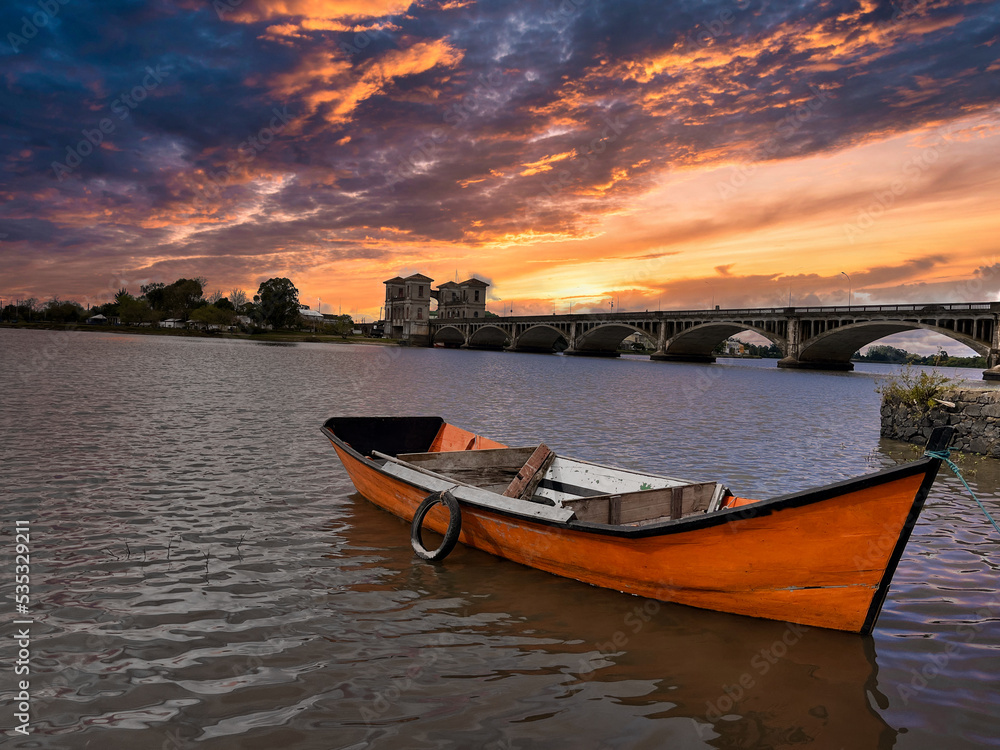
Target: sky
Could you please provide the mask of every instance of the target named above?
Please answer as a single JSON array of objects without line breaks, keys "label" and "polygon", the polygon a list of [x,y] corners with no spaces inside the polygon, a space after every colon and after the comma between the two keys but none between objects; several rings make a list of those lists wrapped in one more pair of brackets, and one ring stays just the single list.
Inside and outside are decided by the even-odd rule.
[{"label": "sky", "polygon": [[270,276],[290,277],[305,304],[375,318],[384,297],[383,280],[420,271],[439,282],[476,276],[491,283],[489,309],[517,312],[660,309],[820,304],[975,301],[1000,299],[1000,2],[713,0],[679,3],[645,0],[422,0],[99,0],[13,0],[0,8],[0,297],[106,302],[122,286],[137,295],[141,284],[202,276],[211,290],[255,289]]}]

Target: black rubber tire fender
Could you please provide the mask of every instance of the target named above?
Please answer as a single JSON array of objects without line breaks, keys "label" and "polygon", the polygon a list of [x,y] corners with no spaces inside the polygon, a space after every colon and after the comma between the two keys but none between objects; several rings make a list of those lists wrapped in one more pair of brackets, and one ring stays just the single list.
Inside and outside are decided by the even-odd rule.
[{"label": "black rubber tire fender", "polygon": [[[458,501],[450,492],[445,491],[438,493],[434,493],[426,497],[418,507],[411,524],[411,545],[418,556],[425,560],[436,562],[442,560],[450,553],[457,543],[461,529],[461,512]],[[449,523],[440,546],[434,550],[428,550],[424,547],[421,537],[421,528],[425,517],[432,507],[439,503],[445,505],[449,512]]]}]

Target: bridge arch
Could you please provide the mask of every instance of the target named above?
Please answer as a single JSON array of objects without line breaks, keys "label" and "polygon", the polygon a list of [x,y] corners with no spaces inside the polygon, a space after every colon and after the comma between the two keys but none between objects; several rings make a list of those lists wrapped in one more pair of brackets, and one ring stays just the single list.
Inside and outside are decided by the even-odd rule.
[{"label": "bridge arch", "polygon": [[712,362],[716,360],[712,352],[718,344],[736,334],[749,331],[761,335],[778,346],[784,351],[787,343],[785,338],[763,328],[744,323],[722,321],[700,324],[687,329],[675,335],[666,341],[664,353],[654,356],[658,359],[700,362]]},{"label": "bridge arch", "polygon": [[565,334],[557,328],[547,324],[536,324],[530,326],[514,337],[511,348],[516,351],[541,352],[551,352],[562,351],[568,348],[569,342]]},{"label": "bridge arch", "polygon": [[798,357],[799,366],[808,367],[835,367],[839,369],[851,369],[850,359],[860,348],[892,334],[922,329],[943,335],[972,349],[983,356],[989,357],[991,347],[972,337],[948,328],[912,321],[882,321],[865,321],[834,328],[802,342]]},{"label": "bridge arch", "polygon": [[578,354],[592,354],[610,356],[617,354],[622,343],[627,337],[635,333],[640,333],[649,338],[649,332],[628,323],[618,322],[611,322],[598,325],[583,332],[578,332],[571,353]]},{"label": "bridge arch", "polygon": [[460,347],[465,344],[466,340],[464,332],[456,326],[449,325],[438,328],[435,330],[432,343],[437,344],[441,344],[447,347]]},{"label": "bridge arch", "polygon": [[508,345],[511,338],[509,332],[498,326],[490,324],[478,327],[468,336],[467,346],[471,348],[477,348],[500,349]]}]

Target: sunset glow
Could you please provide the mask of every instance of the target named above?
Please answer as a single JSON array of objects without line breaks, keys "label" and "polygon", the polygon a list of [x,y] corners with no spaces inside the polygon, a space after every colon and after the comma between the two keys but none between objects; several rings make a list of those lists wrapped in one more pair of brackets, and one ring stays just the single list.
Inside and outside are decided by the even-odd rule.
[{"label": "sunset glow", "polygon": [[28,35],[22,27],[39,5],[14,1],[0,11],[4,34],[3,213],[0,223],[0,296],[105,302],[120,288],[201,275],[212,289],[254,289],[269,276],[289,276],[308,305],[320,299],[356,316],[377,317],[385,278],[419,271],[439,282],[476,275],[491,282],[489,308],[497,312],[513,303],[519,313],[598,309],[702,308],[843,303],[848,272],[856,303],[996,300],[1000,294],[1000,50],[997,15],[991,3],[839,1],[792,6],[762,2],[712,2],[666,10],[660,3],[578,0],[514,3],[281,0],[151,2],[145,5],[73,1]]}]

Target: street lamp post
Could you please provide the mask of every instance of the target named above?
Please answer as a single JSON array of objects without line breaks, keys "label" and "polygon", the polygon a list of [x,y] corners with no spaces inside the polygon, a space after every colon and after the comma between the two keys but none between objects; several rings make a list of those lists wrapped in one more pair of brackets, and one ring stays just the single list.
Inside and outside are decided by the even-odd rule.
[{"label": "street lamp post", "polygon": [[850,309],[852,302],[852,286],[850,276],[845,272],[841,272],[841,275],[843,275],[847,278],[849,285],[849,291],[848,308]]}]

